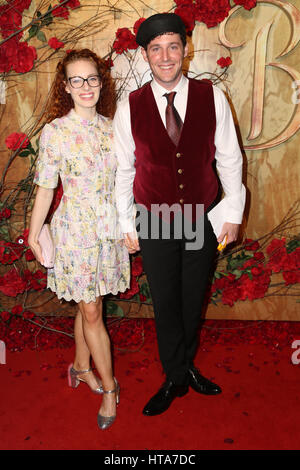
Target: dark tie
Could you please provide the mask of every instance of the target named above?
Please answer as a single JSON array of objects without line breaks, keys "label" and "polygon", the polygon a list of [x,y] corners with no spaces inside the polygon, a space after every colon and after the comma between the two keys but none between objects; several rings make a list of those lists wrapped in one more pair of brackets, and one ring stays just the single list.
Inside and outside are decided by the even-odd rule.
[{"label": "dark tie", "polygon": [[164,94],[167,100],[166,115],[166,128],[169,135],[174,144],[177,146],[179,141],[181,130],[183,124],[181,119],[174,105],[174,100],[176,92],[173,92]]}]

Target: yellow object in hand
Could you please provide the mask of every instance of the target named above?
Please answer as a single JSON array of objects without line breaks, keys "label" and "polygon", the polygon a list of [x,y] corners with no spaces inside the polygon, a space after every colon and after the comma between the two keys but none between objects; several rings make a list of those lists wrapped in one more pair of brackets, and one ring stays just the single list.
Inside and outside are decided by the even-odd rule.
[{"label": "yellow object in hand", "polygon": [[220,252],[223,251],[227,244],[227,235],[226,235],[221,243],[220,242],[217,248],[219,252],[220,250]]}]

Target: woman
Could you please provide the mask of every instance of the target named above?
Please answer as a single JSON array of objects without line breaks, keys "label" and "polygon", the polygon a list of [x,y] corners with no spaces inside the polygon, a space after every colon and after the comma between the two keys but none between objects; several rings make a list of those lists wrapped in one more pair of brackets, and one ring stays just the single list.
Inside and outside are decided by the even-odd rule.
[{"label": "woman", "polygon": [[[76,350],[74,363],[69,366],[68,373],[69,385],[76,388],[81,381],[89,385],[92,392],[104,394],[97,418],[99,428],[107,429],[115,420],[120,388],[113,374],[110,340],[102,318],[102,296],[109,293],[123,292],[129,287],[130,279],[128,252],[123,243],[116,217],[114,186],[116,159],[114,154],[111,118],[115,109],[115,91],[112,79],[104,61],[88,49],[70,51],[58,65],[46,113],[46,123],[41,134],[39,155],[34,181],[38,187],[30,225],[29,244],[38,261],[43,265],[43,257],[38,237],[52,202],[54,190],[60,176],[63,187],[63,196],[51,222],[51,230],[56,249],[54,267],[48,270],[48,286],[60,298],[77,301],[79,308],[75,321],[74,329]],[[95,375],[90,367],[91,356],[102,381]]]}]

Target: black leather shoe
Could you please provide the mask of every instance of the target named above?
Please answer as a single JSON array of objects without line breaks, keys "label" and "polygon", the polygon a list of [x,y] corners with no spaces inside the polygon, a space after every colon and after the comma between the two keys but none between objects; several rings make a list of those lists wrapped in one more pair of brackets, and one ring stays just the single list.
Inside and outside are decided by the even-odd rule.
[{"label": "black leather shoe", "polygon": [[169,381],[164,383],[157,393],[152,397],[146,405],[143,410],[143,414],[149,416],[159,415],[168,409],[172,402],[176,397],[181,397],[185,395],[188,391],[188,385],[177,385],[172,382],[173,381]]},{"label": "black leather shoe", "polygon": [[206,378],[202,376],[196,367],[193,366],[188,369],[189,375],[189,385],[197,392],[203,394],[210,395],[214,395],[218,394],[222,392],[221,388],[217,385],[210,381]]}]

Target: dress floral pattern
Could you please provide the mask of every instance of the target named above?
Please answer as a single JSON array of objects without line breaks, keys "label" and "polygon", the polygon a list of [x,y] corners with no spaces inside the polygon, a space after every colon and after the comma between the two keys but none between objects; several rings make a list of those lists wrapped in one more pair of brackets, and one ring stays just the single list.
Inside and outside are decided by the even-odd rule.
[{"label": "dress floral pattern", "polygon": [[123,242],[116,211],[114,187],[115,174],[117,162],[113,147],[112,120],[97,114],[93,120],[82,119],[73,109],[65,116],[54,120],[44,126],[40,140],[40,148],[34,181],[38,185],[45,188],[56,188],[59,175],[63,186],[63,196],[51,222],[51,229],[56,249],[54,268],[48,270],[47,286],[61,299],[90,302],[96,300],[96,297],[110,293],[124,292],[130,285],[130,269],[128,252]]}]

